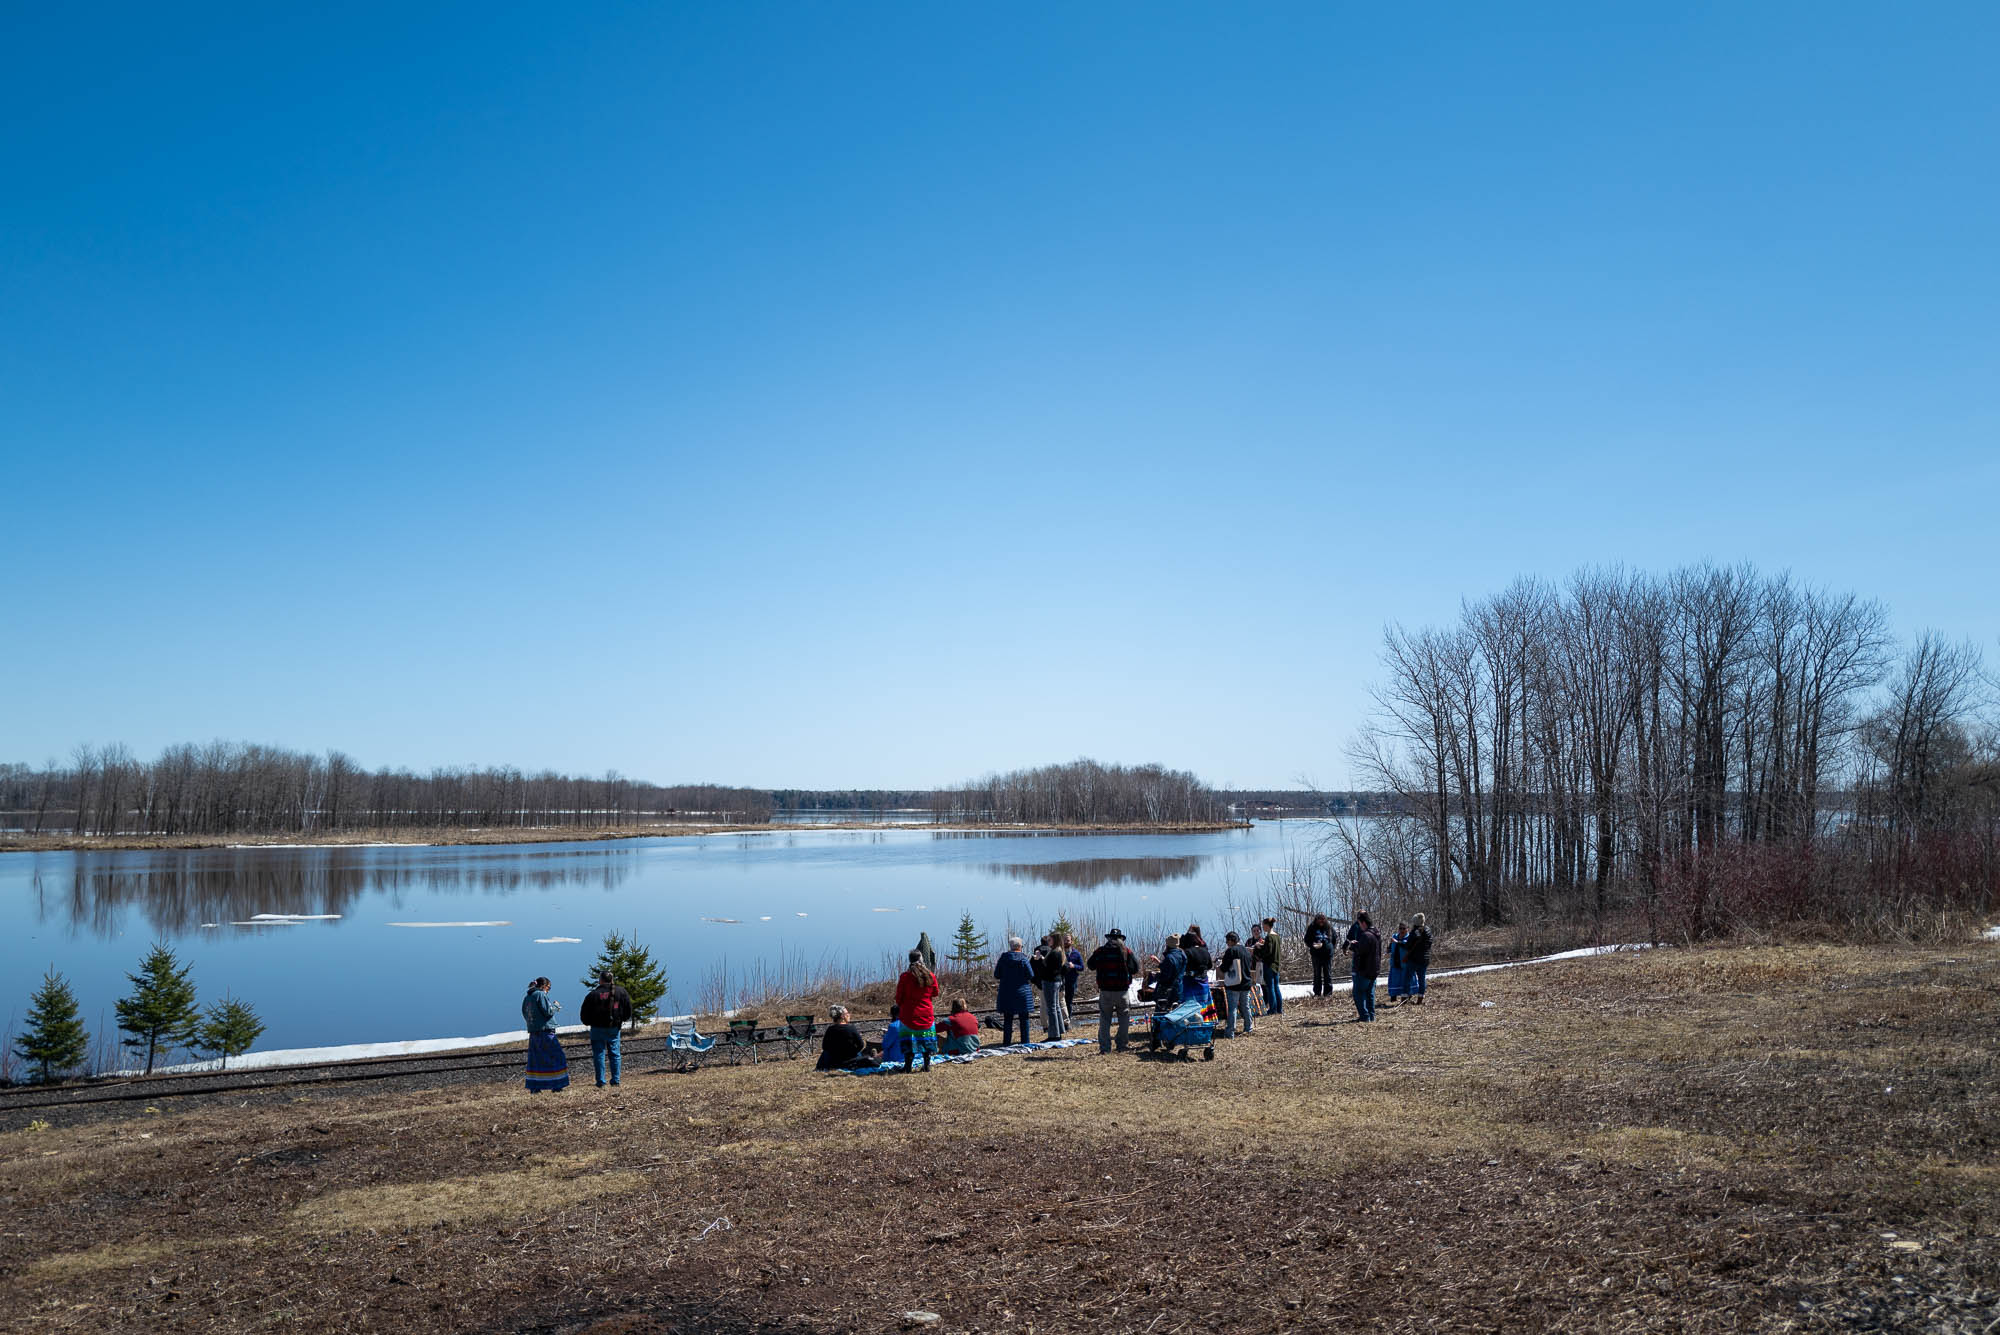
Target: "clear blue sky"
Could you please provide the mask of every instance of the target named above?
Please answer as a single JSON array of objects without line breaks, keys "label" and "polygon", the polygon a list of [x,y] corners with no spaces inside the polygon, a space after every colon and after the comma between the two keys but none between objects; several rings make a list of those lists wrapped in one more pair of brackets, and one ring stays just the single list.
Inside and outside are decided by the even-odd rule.
[{"label": "clear blue sky", "polygon": [[0,37],[0,448],[7,578],[0,616],[0,758],[39,762],[80,742],[251,739],[411,766],[492,762],[772,785],[926,785],[1079,755],[1185,766],[1220,784],[1341,783],[1385,621],[1434,622],[1520,573],[1737,558],[1885,599],[1901,632],[1931,625],[1995,645],[2000,403],[2000,9],[1992,5],[858,5],[668,3],[624,6],[12,7]]}]

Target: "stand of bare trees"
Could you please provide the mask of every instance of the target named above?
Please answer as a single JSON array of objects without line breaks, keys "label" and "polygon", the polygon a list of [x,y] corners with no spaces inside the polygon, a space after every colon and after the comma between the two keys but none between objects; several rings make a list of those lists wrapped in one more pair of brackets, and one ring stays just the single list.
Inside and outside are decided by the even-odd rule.
[{"label": "stand of bare trees", "polygon": [[1387,630],[1378,710],[1353,747],[1361,782],[1394,793],[1396,815],[1339,828],[1337,878],[1377,903],[1431,904],[1448,923],[1497,923],[1522,914],[1605,914],[1640,905],[1655,931],[1694,937],[1799,919],[1891,930],[1925,914],[1990,912],[2000,881],[2000,768],[1978,651],[1925,634],[1899,658],[1879,604],[1739,567],[1698,566],[1662,576],[1586,570],[1559,588],[1531,579],[1465,607],[1455,627]]},{"label": "stand of bare trees", "polygon": [[1221,797],[1192,774],[1155,765],[1127,767],[1082,759],[1071,763],[1010,772],[931,793],[929,804],[935,820],[1036,824],[1177,824],[1212,823],[1227,819],[1227,806]]},{"label": "stand of bare trees", "polygon": [[137,761],[124,745],[76,747],[69,765],[0,767],[0,814],[29,833],[200,835],[294,833],[356,829],[540,826],[615,826],[664,819],[751,823],[768,821],[772,807],[768,792],[711,785],[664,786],[609,773],[597,778],[503,768],[437,768],[421,775],[406,769],[366,770],[338,750],[317,755],[252,744],[217,742],[169,747],[153,762]]}]

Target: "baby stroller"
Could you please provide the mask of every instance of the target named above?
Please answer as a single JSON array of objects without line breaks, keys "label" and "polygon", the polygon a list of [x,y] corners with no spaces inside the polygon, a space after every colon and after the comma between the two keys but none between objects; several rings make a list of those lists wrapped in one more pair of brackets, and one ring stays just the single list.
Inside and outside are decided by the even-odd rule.
[{"label": "baby stroller", "polygon": [[1195,1047],[1203,1048],[1203,1060],[1214,1060],[1214,1024],[1212,1018],[1204,1018],[1204,1004],[1199,1001],[1186,1001],[1166,1013],[1155,1017],[1154,1046],[1177,1050],[1183,1059],[1192,1060],[1188,1049]]}]

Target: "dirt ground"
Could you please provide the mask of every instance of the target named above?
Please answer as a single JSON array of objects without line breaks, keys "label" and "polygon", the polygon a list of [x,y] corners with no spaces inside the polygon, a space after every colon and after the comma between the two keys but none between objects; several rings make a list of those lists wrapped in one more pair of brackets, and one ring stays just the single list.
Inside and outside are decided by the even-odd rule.
[{"label": "dirt ground", "polygon": [[1345,1001],[1295,1004],[1201,1063],[1078,1048],[893,1077],[816,1077],[803,1062],[638,1075],[622,1089],[528,1096],[517,1083],[383,1094],[314,1094],[289,1102],[0,1135],[0,1328],[12,1331],[797,1331],[1484,1331],[2000,1331],[2000,944],[1933,950],[1761,948],[1608,957],[1448,980],[1426,1005],[1357,1026]]}]

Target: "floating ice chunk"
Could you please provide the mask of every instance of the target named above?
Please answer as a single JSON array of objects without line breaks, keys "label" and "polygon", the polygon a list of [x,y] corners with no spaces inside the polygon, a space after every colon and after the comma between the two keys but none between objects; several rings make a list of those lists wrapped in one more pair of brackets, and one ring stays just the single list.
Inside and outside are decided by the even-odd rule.
[{"label": "floating ice chunk", "polygon": [[335,914],[257,913],[251,916],[254,921],[289,922],[301,922],[339,920],[343,915]]},{"label": "floating ice chunk", "polygon": [[870,910],[876,913],[890,913],[901,912],[900,908],[890,907],[875,907]]},{"label": "floating ice chunk", "polygon": [[438,928],[491,927],[512,925],[510,920],[486,920],[482,921],[437,922],[389,922],[386,926],[402,928]]},{"label": "floating ice chunk", "polygon": [[699,920],[706,922],[722,924],[739,924],[741,920],[729,917],[704,917]]},{"label": "floating ice chunk", "polygon": [[218,928],[220,924],[212,922],[199,924],[199,926],[204,929],[211,929]]},{"label": "floating ice chunk", "polygon": [[795,916],[802,918],[808,916],[807,912],[801,911],[795,913]]},{"label": "floating ice chunk", "polygon": [[917,904],[919,905],[915,905],[915,909],[921,911],[926,910],[928,906],[921,904]]},{"label": "floating ice chunk", "polygon": [[761,915],[758,921],[772,921],[772,915]]},{"label": "floating ice chunk", "polygon": [[260,927],[286,925],[299,925],[295,920],[280,918],[260,918],[248,920],[232,920],[230,925],[249,927]]},{"label": "floating ice chunk", "polygon": [[574,944],[581,943],[581,939],[567,936],[557,936],[546,938],[538,938],[534,940],[534,944]]}]

